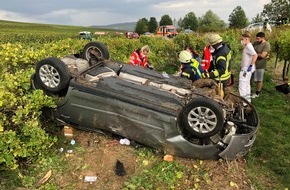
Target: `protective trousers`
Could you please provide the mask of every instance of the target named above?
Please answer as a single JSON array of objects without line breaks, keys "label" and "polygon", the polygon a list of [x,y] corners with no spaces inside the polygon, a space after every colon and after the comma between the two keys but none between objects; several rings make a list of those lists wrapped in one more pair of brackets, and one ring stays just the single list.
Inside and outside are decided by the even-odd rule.
[{"label": "protective trousers", "polygon": [[244,98],[250,102],[251,102],[251,84],[250,86],[251,81],[252,71],[249,71],[249,72],[241,70],[239,76],[239,90],[240,96],[244,97]]}]

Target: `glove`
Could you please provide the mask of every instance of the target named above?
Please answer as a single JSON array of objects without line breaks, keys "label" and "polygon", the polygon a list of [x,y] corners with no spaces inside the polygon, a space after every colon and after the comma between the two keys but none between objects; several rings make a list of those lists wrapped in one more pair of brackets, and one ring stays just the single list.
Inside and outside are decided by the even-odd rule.
[{"label": "glove", "polygon": [[201,74],[201,76],[203,79],[210,78],[209,73],[205,72]]},{"label": "glove", "polygon": [[248,72],[250,72],[252,69],[252,65],[249,65],[247,71]]}]

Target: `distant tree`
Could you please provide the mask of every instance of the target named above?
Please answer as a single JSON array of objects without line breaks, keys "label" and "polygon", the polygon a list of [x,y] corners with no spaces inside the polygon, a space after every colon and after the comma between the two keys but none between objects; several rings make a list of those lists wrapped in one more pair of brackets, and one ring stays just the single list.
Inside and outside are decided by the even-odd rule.
[{"label": "distant tree", "polygon": [[286,18],[290,18],[290,0],[271,0],[271,2],[267,4],[264,5],[264,8],[262,12],[262,16],[263,16],[270,19],[271,20],[275,20],[280,16]]},{"label": "distant tree", "polygon": [[155,33],[158,26],[158,23],[155,17],[150,17],[148,24],[148,28],[149,32],[154,33]]},{"label": "distant tree", "polygon": [[177,26],[181,28],[182,26],[183,19],[181,18],[179,18],[177,22]]},{"label": "distant tree", "polygon": [[135,28],[135,32],[139,34],[139,35],[144,33],[148,31],[148,20],[146,18],[142,18],[141,20],[140,18],[136,24]]},{"label": "distant tree", "polygon": [[193,12],[189,12],[189,13],[185,15],[186,16],[182,19],[181,23],[181,27],[185,29],[188,28],[189,28],[195,31],[196,29],[197,31],[198,25],[198,21],[196,16]]},{"label": "distant tree", "polygon": [[225,22],[222,20],[214,13],[210,10],[206,12],[206,14],[199,18],[199,30],[202,32],[211,32],[225,29]]},{"label": "distant tree", "polygon": [[174,17],[173,22],[173,24],[176,28],[177,26],[177,21]]},{"label": "distant tree", "polygon": [[252,17],[252,23],[254,23],[263,22],[263,18],[262,18],[261,14],[257,14],[253,19]]},{"label": "distant tree", "polygon": [[244,11],[241,6],[237,6],[229,16],[229,20],[228,18],[229,24],[229,28],[242,28],[246,27],[249,23],[249,22]]},{"label": "distant tree", "polygon": [[162,16],[160,22],[159,21],[159,26],[169,25],[173,25],[173,22],[170,16],[166,14]]}]

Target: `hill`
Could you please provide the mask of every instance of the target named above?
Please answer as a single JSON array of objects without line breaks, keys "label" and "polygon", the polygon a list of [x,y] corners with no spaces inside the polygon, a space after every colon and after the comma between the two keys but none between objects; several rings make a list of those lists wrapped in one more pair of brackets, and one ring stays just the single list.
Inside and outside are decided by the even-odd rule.
[{"label": "hill", "polygon": [[19,34],[45,34],[50,33],[69,35],[74,35],[81,31],[89,31],[93,33],[97,31],[102,31],[105,29],[109,31],[110,32],[114,32],[115,30],[109,28],[103,27],[93,27],[75,26],[65,25],[49,24],[33,23],[19,22],[3,20],[0,20],[0,24],[1,26],[0,30],[0,34],[8,34],[15,33],[16,30],[18,35]]},{"label": "hill", "polygon": [[99,26],[95,25],[89,27],[96,28],[101,28],[106,29],[119,30],[130,31],[134,31],[136,24],[136,22],[127,22],[123,23],[119,23],[107,25],[103,25]]}]

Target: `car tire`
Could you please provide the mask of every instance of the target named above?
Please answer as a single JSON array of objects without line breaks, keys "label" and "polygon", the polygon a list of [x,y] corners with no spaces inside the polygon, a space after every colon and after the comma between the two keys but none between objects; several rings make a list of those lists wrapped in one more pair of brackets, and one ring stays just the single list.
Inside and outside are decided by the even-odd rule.
[{"label": "car tire", "polygon": [[36,74],[35,73],[31,75],[30,82],[31,86],[33,90],[42,89],[41,85],[40,85],[39,81],[36,80]]},{"label": "car tire", "polygon": [[108,49],[105,45],[105,44],[98,42],[91,42],[87,44],[86,44],[84,48],[83,49],[82,54],[82,58],[88,60],[86,61],[90,61],[91,57],[95,57],[98,60],[105,59],[109,59],[109,53]]},{"label": "car tire", "polygon": [[221,106],[217,103],[210,99],[201,97],[202,98],[198,98],[194,99],[188,103],[181,113],[180,118],[180,124],[183,129],[184,127],[185,133],[188,137],[189,136],[200,138],[208,138],[216,134],[222,130],[224,121],[223,111]]},{"label": "car tire", "polygon": [[35,80],[35,84],[38,84],[38,87],[41,87],[41,89],[47,92],[49,92],[56,93],[61,91],[67,87],[71,78],[71,76],[67,67],[63,61],[55,57],[50,57],[44,59],[40,61],[36,64]]}]

